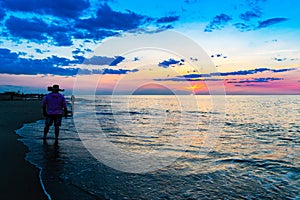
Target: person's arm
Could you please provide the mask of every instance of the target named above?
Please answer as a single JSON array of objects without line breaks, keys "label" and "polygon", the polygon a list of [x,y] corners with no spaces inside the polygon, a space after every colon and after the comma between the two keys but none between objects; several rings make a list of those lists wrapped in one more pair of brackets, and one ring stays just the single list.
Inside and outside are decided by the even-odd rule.
[{"label": "person's arm", "polygon": [[46,106],[41,107],[43,108],[43,116],[46,117],[47,115]]},{"label": "person's arm", "polygon": [[47,100],[46,96],[45,96],[42,102],[42,104],[43,116],[46,117],[47,115],[47,109],[46,108]]}]

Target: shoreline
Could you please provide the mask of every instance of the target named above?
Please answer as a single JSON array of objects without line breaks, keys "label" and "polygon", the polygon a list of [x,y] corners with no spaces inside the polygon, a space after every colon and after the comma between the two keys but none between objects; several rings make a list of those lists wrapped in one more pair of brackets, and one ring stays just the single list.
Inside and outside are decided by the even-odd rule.
[{"label": "shoreline", "polygon": [[2,113],[0,117],[0,128],[1,132],[0,137],[0,144],[1,146],[0,151],[1,155],[0,160],[1,164],[0,171],[1,180],[0,185],[0,199],[35,199],[46,200],[48,199],[42,188],[39,177],[40,170],[26,160],[25,159],[26,154],[29,150],[22,142],[18,140],[21,137],[15,132],[25,124],[29,123],[33,123],[42,118],[41,107],[41,100],[16,100],[14,101],[0,101],[0,109]]},{"label": "shoreline", "polygon": [[[26,159],[26,155],[29,151],[28,147],[19,139],[23,138],[17,133],[26,124],[36,123],[40,120],[43,120],[41,105],[41,99],[37,100],[14,100],[12,101],[0,100],[0,109],[2,113],[0,117],[0,147],[1,158],[0,173],[1,178],[0,187],[0,199],[3,200],[26,199],[38,200],[61,199],[67,200],[80,199],[104,199],[104,197],[98,197],[70,183],[63,181],[58,178],[53,179],[54,171],[50,169],[44,169],[32,162]],[[41,144],[43,144],[42,135],[44,130],[40,130],[41,138]]]}]

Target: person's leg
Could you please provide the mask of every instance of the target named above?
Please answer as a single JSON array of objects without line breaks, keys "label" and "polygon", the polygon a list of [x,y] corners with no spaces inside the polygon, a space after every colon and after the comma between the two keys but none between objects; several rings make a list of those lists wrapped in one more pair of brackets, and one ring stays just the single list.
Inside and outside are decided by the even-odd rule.
[{"label": "person's leg", "polygon": [[47,116],[45,121],[44,134],[43,139],[46,139],[48,133],[51,125],[52,125],[53,121],[52,117],[48,116]]},{"label": "person's leg", "polygon": [[44,134],[43,138],[46,139],[47,133],[48,135],[49,129],[50,127],[47,125],[45,125],[44,130]]},{"label": "person's leg", "polygon": [[55,132],[55,139],[57,140],[59,135],[62,118],[62,115],[56,115],[54,120]]},{"label": "person's leg", "polygon": [[59,126],[55,126],[55,139],[58,139],[60,128]]}]

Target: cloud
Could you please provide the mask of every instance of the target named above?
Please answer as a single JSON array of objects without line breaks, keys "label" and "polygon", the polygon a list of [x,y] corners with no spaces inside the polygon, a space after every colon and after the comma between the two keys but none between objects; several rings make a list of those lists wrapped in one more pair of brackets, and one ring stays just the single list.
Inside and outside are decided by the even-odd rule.
[{"label": "cloud", "polygon": [[[118,12],[113,10],[106,4],[102,4],[93,16],[91,13],[83,19],[78,18],[89,5],[86,1],[79,1],[75,3],[69,0],[61,2],[46,0],[44,1],[30,0],[26,2],[19,0],[15,3],[8,1],[4,4],[9,10],[43,14],[52,14],[59,18],[49,21],[48,21],[42,16],[35,15],[35,17],[29,18],[22,18],[11,15],[6,21],[5,24],[8,32],[2,32],[2,36],[6,36],[15,42],[23,39],[40,44],[50,43],[51,45],[60,46],[73,46],[73,39],[82,39],[86,41],[98,41],[108,37],[121,35],[123,33],[119,31],[128,31],[141,29],[143,26],[153,22],[152,18],[140,15],[130,11],[124,12]],[[162,26],[158,26],[153,33],[159,32],[173,28],[172,25],[166,25]],[[168,17],[164,19],[172,21],[172,19]],[[85,5],[81,8],[77,6],[82,5],[80,4]],[[62,7],[56,9],[57,5]],[[1,8],[0,10],[0,18],[1,16]]]},{"label": "cloud", "polygon": [[84,62],[84,64],[91,65],[110,65],[115,59],[115,58],[103,56],[93,56],[93,57],[85,59]]},{"label": "cloud", "polygon": [[256,68],[258,69],[248,70],[243,70],[231,72],[216,73],[212,73],[209,75],[214,75],[227,76],[244,75],[254,74],[264,72],[268,72],[268,71],[270,72],[277,73],[289,71],[296,70],[296,68],[279,69],[278,70],[274,69],[264,68]]},{"label": "cloud", "polygon": [[222,54],[223,53],[216,53],[218,54],[214,54],[209,57],[213,58],[227,58],[227,56]]},{"label": "cloud", "polygon": [[76,49],[72,51],[73,56],[74,55],[83,54],[86,52],[84,51],[83,51],[78,48],[76,48]]},{"label": "cloud", "polygon": [[13,36],[20,37],[31,40],[43,41],[47,41],[47,37],[44,30],[48,28],[48,24],[47,24],[43,21],[42,20],[37,18],[29,19],[22,19],[12,16],[4,23],[9,31]]},{"label": "cloud", "polygon": [[189,57],[191,58],[189,59],[193,62],[197,62],[198,60],[198,58]]},{"label": "cloud", "polygon": [[212,32],[214,30],[220,30],[231,20],[233,19],[229,16],[225,14],[221,14],[216,16],[215,16],[213,20],[207,25],[204,31],[205,32]]},{"label": "cloud", "polygon": [[0,2],[0,20],[2,20],[6,15],[5,11],[2,6]]},{"label": "cloud", "polygon": [[85,29],[90,31],[94,31],[99,29],[120,30],[128,30],[137,28],[148,20],[150,19],[144,16],[140,15],[139,15],[133,12],[129,11],[127,13],[117,12],[112,10],[107,4],[102,4],[96,13],[96,17],[91,17],[87,19],[84,19],[76,21],[76,27],[78,28]]},{"label": "cloud", "polygon": [[239,16],[242,20],[247,21],[249,21],[253,18],[257,18],[261,17],[262,13],[259,11],[254,12],[256,11],[248,11],[246,12],[239,15],[241,16]]},{"label": "cloud", "polygon": [[227,83],[266,83],[272,81],[276,81],[283,80],[283,78],[278,78],[268,77],[266,78],[261,78],[245,79],[241,79],[237,81],[227,81]]},{"label": "cloud", "polygon": [[126,74],[130,72],[138,72],[138,69],[129,70],[125,69],[120,69],[116,70],[114,69],[110,69],[106,68],[106,70],[105,68],[101,74]]},{"label": "cloud", "polygon": [[42,54],[43,53],[41,49],[36,48],[34,49],[36,53]]},{"label": "cloud", "polygon": [[290,71],[297,70],[296,68],[287,68],[285,69],[281,69],[275,70],[277,69],[269,70],[275,73],[278,73]]},{"label": "cloud", "polygon": [[289,20],[286,18],[270,18],[272,19],[268,19],[264,21],[258,23],[260,24],[257,26],[257,29],[265,28],[273,25],[279,23]]},{"label": "cloud", "polygon": [[119,33],[114,31],[106,30],[93,30],[96,28],[92,27],[86,27],[88,28],[87,30],[75,29],[77,30],[73,33],[72,34],[75,39],[84,39],[86,43],[87,42],[91,40],[101,40],[108,37],[115,36],[119,35]]},{"label": "cloud", "polygon": [[184,59],[178,60],[176,60],[172,58],[168,59],[170,60],[166,60],[159,63],[158,66],[165,68],[167,68],[173,65],[183,65],[184,61]]},{"label": "cloud", "polygon": [[179,16],[166,16],[168,17],[164,17],[157,19],[157,23],[168,23],[172,22],[177,21],[179,20]]},{"label": "cloud", "polygon": [[233,24],[233,26],[242,32],[248,31],[255,30],[255,26],[251,25],[248,25],[244,23],[237,23]]},{"label": "cloud", "polygon": [[287,58],[274,58],[275,61],[281,62],[287,60]]},{"label": "cloud", "polygon": [[58,0],[42,0],[44,1],[36,0],[15,0],[13,1],[5,1],[3,2],[3,6],[10,10],[15,11],[29,12],[32,13],[47,14],[60,17],[72,18],[76,18],[75,19],[80,17],[84,10],[90,7],[89,1],[83,0],[76,0],[76,4],[73,0],[66,0],[62,1]]},{"label": "cloud", "polygon": [[[129,10],[125,12],[114,11],[107,3],[101,4],[96,8],[90,6],[89,1],[81,0],[75,3],[70,0],[62,1],[54,0],[56,1],[48,0],[43,1],[35,0],[31,0],[25,1],[21,0],[17,0],[13,2],[9,1],[5,1],[4,6],[6,10],[13,11],[23,12],[23,19],[13,13],[9,17],[4,23],[5,26],[2,35],[13,41],[18,42],[24,39],[39,44],[49,44],[57,46],[72,46],[74,41],[78,39],[88,42],[96,42],[112,36],[119,36],[125,32],[153,34],[174,28],[171,24],[163,24],[173,22],[179,20],[179,16],[169,16],[156,19],[135,13]],[[146,26],[152,24],[154,28],[148,30]],[[25,18],[26,12],[34,16]],[[2,16],[1,14],[3,9],[0,8],[0,20]],[[47,15],[52,15],[56,17],[52,18]]]},{"label": "cloud", "polygon": [[[182,81],[219,81],[224,79],[216,78],[213,77],[217,77],[236,76],[244,76],[259,73],[263,72],[267,72],[280,73],[289,71],[296,70],[296,68],[276,69],[262,68],[256,68],[258,69],[248,70],[244,70],[229,72],[218,73],[202,74],[187,74],[182,76],[178,76],[169,78],[162,78],[154,79],[152,80],[159,81],[177,81],[175,82]],[[259,78],[257,79],[253,79],[254,81],[256,80],[256,82],[261,81],[261,82],[266,81],[271,81],[273,80],[269,78],[265,79],[261,79]],[[233,81],[235,81],[235,79],[230,79]],[[278,79],[273,79],[276,80]]]},{"label": "cloud", "polygon": [[223,79],[217,78],[204,78],[206,79],[200,78],[187,78],[186,76],[186,78],[182,76],[177,76],[179,77],[167,78],[156,78],[152,80],[157,81],[167,81],[180,82],[184,82],[189,81],[187,82],[200,81],[224,81]]},{"label": "cloud", "polygon": [[118,57],[115,57],[113,61],[108,65],[112,66],[116,66],[124,60],[125,58],[121,56],[116,56]]},{"label": "cloud", "polygon": [[93,57],[85,59],[84,62],[84,64],[91,65],[103,65],[116,66],[124,60],[125,58],[121,56],[110,57],[102,56],[93,56]]},{"label": "cloud", "polygon": [[[0,48],[0,60],[1,58],[0,73],[3,74],[3,73],[10,74],[23,74],[28,75],[47,74],[65,76],[73,76],[77,74],[79,68],[68,67],[81,63],[82,60],[78,59],[76,60],[72,60],[65,58],[54,56],[48,57],[43,59],[23,58],[19,57],[19,53],[12,52],[8,49]],[[124,69],[110,69],[107,68],[103,69],[98,69],[100,70],[95,69],[91,70],[85,69],[83,74],[125,74],[131,72],[137,72],[137,69],[130,70]],[[113,59],[116,60],[117,56]],[[120,62],[120,58],[118,61]]]},{"label": "cloud", "polygon": [[118,75],[127,74],[133,72],[138,72],[138,69],[129,70],[127,69],[113,69],[106,68],[102,69],[91,69],[93,70],[85,69],[80,69],[78,74],[83,75],[101,74],[103,75],[110,74]]},{"label": "cloud", "polygon": [[48,40],[52,39],[53,44],[59,46],[68,46],[72,45],[71,37],[66,33],[71,30],[67,27],[63,27],[50,24],[48,24],[42,20],[37,18],[25,19],[18,18],[13,16],[11,16],[5,23],[5,24],[11,35],[17,38],[23,38],[40,43],[46,43],[49,41]]}]

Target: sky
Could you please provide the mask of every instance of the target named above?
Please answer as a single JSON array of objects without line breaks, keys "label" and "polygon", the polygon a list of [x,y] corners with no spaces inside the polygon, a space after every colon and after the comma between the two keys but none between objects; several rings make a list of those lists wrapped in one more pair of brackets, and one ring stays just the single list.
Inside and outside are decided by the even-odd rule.
[{"label": "sky", "polygon": [[298,0],[281,1],[277,0],[232,0],[228,1],[212,0],[155,0],[149,1],[127,0],[79,0],[75,2],[71,0],[20,0],[8,1],[0,0],[0,58],[0,92],[9,91],[20,91],[25,93],[46,92],[49,85],[58,84],[70,95],[73,91],[91,94],[215,94],[226,92],[226,94],[300,94],[300,15],[298,10],[300,4]]}]

